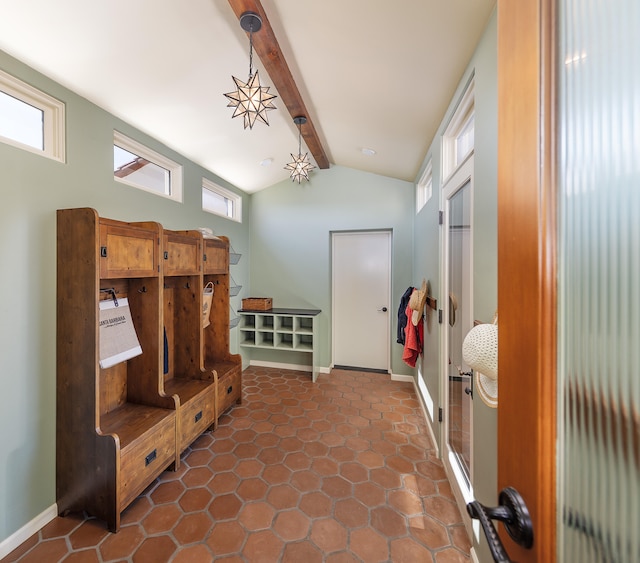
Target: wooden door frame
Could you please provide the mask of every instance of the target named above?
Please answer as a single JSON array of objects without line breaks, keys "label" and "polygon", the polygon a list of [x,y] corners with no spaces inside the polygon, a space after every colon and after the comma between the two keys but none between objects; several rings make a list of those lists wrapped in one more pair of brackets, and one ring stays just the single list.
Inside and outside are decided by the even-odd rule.
[{"label": "wooden door frame", "polygon": [[498,294],[499,332],[498,489],[515,486],[528,504],[534,526],[534,545],[530,551],[516,545],[502,530],[501,537],[511,558],[523,563],[556,561],[557,492],[556,487],[556,345],[556,269],[557,228],[556,221],[556,0],[498,0]]}]

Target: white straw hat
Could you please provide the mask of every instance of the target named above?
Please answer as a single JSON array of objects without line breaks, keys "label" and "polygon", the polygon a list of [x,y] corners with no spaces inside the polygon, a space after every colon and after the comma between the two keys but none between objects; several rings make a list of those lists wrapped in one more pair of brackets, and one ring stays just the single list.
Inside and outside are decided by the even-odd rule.
[{"label": "white straw hat", "polygon": [[479,324],[469,331],[464,340],[462,349],[464,361],[475,371],[475,387],[478,391],[482,400],[490,407],[496,408],[498,399],[498,328],[496,324]]}]

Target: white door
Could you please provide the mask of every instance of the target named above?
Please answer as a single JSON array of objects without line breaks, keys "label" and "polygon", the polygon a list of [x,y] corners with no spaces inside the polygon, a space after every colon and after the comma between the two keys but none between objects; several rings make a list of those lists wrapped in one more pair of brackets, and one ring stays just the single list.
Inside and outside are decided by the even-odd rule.
[{"label": "white door", "polygon": [[333,366],[340,366],[389,371],[390,325],[391,232],[385,231],[332,233],[332,334]]}]

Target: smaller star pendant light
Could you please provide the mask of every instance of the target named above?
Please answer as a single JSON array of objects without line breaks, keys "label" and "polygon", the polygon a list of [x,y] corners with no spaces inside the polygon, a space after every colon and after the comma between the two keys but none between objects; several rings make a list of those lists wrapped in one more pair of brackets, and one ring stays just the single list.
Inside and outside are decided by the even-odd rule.
[{"label": "smaller star pendant light", "polygon": [[244,120],[244,128],[252,128],[257,120],[269,125],[267,114],[267,110],[276,109],[273,100],[278,96],[269,93],[269,87],[261,87],[257,71],[253,72],[252,62],[253,50],[252,33],[261,29],[262,22],[258,14],[251,12],[244,12],[239,19],[242,28],[249,33],[250,39],[249,72],[249,77],[246,83],[237,78],[232,76],[238,90],[224,94],[230,101],[226,107],[236,107],[232,118],[242,116]]},{"label": "smaller star pendant light", "polygon": [[308,161],[308,152],[302,155],[301,150],[301,125],[307,122],[306,117],[302,116],[294,117],[294,123],[298,126],[299,132],[299,148],[297,157],[292,154],[293,162],[287,164],[284,168],[291,171],[290,178],[291,176],[292,181],[297,181],[299,185],[303,178],[309,181],[308,173],[316,167]]}]

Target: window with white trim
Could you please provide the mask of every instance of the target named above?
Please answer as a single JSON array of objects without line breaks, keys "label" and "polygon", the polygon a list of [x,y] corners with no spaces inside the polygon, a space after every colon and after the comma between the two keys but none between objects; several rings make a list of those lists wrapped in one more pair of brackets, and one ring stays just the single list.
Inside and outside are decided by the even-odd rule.
[{"label": "window with white trim", "polygon": [[474,81],[472,78],[442,137],[442,185],[444,186],[446,179],[450,177],[474,150],[475,115],[474,106]]},{"label": "window with white trim", "polygon": [[0,141],[17,147],[65,163],[65,107],[64,103],[0,70]]},{"label": "window with white trim", "polygon": [[182,175],[182,166],[136,141],[114,130],[114,180],[182,203],[183,184]]},{"label": "window with white trim", "polygon": [[238,222],[242,222],[242,197],[224,188],[205,178],[202,178],[202,206],[203,210]]},{"label": "window with white trim", "polygon": [[427,166],[421,178],[416,186],[416,213],[418,213],[430,199],[432,196],[432,160],[429,159]]}]

